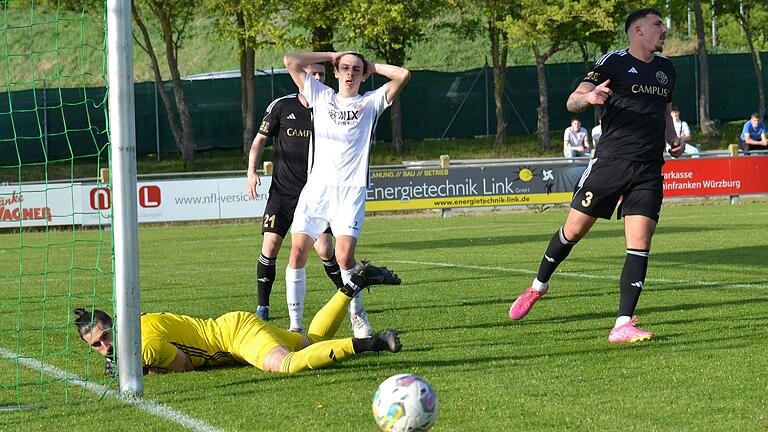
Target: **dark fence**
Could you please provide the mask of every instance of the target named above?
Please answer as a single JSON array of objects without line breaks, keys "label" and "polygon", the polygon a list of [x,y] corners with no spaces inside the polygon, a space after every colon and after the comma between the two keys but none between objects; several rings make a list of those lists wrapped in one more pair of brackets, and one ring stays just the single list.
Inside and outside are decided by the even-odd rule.
[{"label": "dark fence", "polygon": [[[59,160],[104,152],[107,143],[104,88],[81,89],[42,89],[0,93],[0,165],[10,166],[47,160]],[[492,73],[488,67],[460,72],[414,71],[410,82],[401,95],[403,136],[407,139],[440,138],[462,138],[495,133],[495,122]],[[240,109],[240,78],[185,81],[183,85],[188,101],[198,148],[240,148],[242,144],[242,123]],[[710,114],[713,119],[724,121],[747,119],[750,113],[757,111],[757,85],[750,56],[746,54],[709,55],[711,97]],[[137,152],[141,154],[176,152],[165,110],[152,82],[135,84]],[[532,133],[536,130],[538,99],[538,87],[535,66],[508,67],[505,94],[505,107],[509,133],[514,135]],[[565,101],[585,73],[584,63],[549,64],[546,69],[549,92],[550,125],[554,131],[567,128],[571,114],[565,110]],[[691,124],[696,122],[698,109],[698,70],[694,55],[671,58],[678,70],[678,80],[673,99],[682,112],[682,117]],[[272,99],[297,90],[287,74],[257,75],[256,84],[257,117],[261,115]],[[390,139],[389,112],[384,113],[377,129],[377,140]],[[594,125],[594,115],[589,111],[582,114],[582,121],[587,128]],[[363,85],[367,89],[381,83],[380,76]],[[768,64],[768,53],[761,53],[762,65]],[[764,78],[768,83],[768,71],[764,70]],[[172,93],[172,87],[166,82],[166,88]]]}]

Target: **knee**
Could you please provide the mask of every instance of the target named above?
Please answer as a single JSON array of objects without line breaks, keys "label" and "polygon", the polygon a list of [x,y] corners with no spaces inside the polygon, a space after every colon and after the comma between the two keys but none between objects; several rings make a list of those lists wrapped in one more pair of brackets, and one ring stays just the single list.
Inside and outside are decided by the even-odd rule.
[{"label": "knee", "polygon": [[305,267],[307,260],[309,248],[303,244],[294,244],[291,249],[289,261],[289,266],[292,268],[301,268]]},{"label": "knee", "polygon": [[314,247],[319,257],[324,260],[328,260],[334,257],[334,251],[333,246],[329,239],[326,238],[326,235],[322,235],[314,245]]},{"label": "knee", "polygon": [[265,240],[263,244],[262,243],[262,248],[261,252],[264,256],[269,258],[273,258],[277,256],[280,250],[281,245],[280,242],[276,242],[270,241]]},{"label": "knee", "polygon": [[343,269],[350,269],[354,267],[356,263],[354,256],[354,252],[350,250],[346,249],[347,250],[342,250],[336,251],[336,259],[339,265]]},{"label": "knee", "polygon": [[282,346],[279,346],[274,348],[265,356],[262,367],[261,369],[266,372],[273,372],[277,373],[281,372],[283,362],[290,352],[287,348]]}]

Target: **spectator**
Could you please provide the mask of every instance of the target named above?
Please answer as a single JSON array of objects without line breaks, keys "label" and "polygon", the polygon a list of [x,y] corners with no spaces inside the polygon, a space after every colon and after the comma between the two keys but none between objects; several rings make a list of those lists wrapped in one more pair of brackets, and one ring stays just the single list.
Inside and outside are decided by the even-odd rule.
[{"label": "spectator", "polygon": [[739,145],[740,149],[746,154],[753,150],[764,150],[768,149],[768,140],[766,137],[766,127],[757,113],[753,113],[750,119],[744,124],[740,138]]},{"label": "spectator", "polygon": [[[688,124],[680,119],[680,110],[675,106],[671,106],[671,115],[676,134],[680,142],[684,144],[684,155],[688,155],[694,158],[700,157],[699,156],[700,151],[697,145],[688,143],[691,141],[691,133]],[[667,151],[671,148],[668,142],[666,146]]]},{"label": "spectator", "polygon": [[597,145],[601,135],[602,135],[602,119],[599,119],[597,125],[591,130],[592,138],[592,145],[595,149]]},{"label": "spectator", "polygon": [[587,130],[581,126],[581,123],[578,117],[574,116],[571,120],[571,127],[567,128],[564,133],[564,157],[569,158],[591,156]]}]

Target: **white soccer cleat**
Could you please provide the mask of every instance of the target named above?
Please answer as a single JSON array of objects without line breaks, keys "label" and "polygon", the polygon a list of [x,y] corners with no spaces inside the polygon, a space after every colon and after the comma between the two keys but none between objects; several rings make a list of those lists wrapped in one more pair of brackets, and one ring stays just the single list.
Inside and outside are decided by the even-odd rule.
[{"label": "white soccer cleat", "polygon": [[370,338],[372,335],[372,327],[368,319],[368,315],[364,310],[359,313],[350,315],[353,333],[355,338],[361,339],[366,338]]}]

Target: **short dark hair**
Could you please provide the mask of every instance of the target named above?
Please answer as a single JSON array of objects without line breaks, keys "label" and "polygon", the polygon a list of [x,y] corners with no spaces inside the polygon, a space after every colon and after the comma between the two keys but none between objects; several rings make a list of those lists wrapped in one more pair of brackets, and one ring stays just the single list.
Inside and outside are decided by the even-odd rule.
[{"label": "short dark hair", "polygon": [[94,325],[98,325],[103,330],[111,330],[113,326],[113,320],[108,314],[95,308],[91,313],[84,308],[77,308],[72,311],[76,317],[75,325],[79,334],[82,338],[93,329]]},{"label": "short dark hair", "polygon": [[680,111],[677,106],[672,105],[671,107],[671,111],[678,112]]},{"label": "short dark hair", "polygon": [[629,29],[634,22],[647,16],[652,14],[662,18],[662,15],[657,9],[653,8],[643,8],[634,11],[629,14],[625,22],[625,33],[628,33]]},{"label": "short dark hair", "polygon": [[[355,52],[351,52],[344,55],[352,55],[357,57],[362,61],[363,65],[363,76],[367,75],[368,71],[368,63],[364,56],[362,54]],[[340,59],[344,56],[339,56],[333,64],[337,72],[338,70]]]},{"label": "short dark hair", "polygon": [[758,113],[752,113],[751,116],[751,118],[760,119],[760,117]]},{"label": "short dark hair", "polygon": [[576,121],[577,121],[581,122],[579,117],[574,115],[574,116],[571,117],[571,122]]}]

